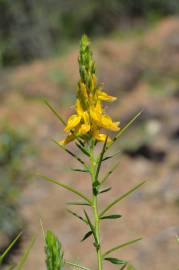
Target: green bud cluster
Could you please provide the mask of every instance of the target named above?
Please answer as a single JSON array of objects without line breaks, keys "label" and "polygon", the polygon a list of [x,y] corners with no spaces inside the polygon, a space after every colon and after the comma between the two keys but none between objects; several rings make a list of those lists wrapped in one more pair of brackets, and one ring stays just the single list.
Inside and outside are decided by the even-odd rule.
[{"label": "green bud cluster", "polygon": [[87,36],[85,35],[83,35],[81,40],[80,47],[80,54],[78,59],[79,65],[79,69],[81,80],[90,90],[91,88],[93,79],[93,75],[95,75],[95,63],[93,59],[92,53],[89,46],[89,40]]}]

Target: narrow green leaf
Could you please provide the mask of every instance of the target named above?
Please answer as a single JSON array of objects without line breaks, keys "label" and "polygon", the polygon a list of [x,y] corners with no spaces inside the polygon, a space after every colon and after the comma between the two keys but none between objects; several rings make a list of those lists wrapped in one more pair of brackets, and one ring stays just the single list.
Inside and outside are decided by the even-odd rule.
[{"label": "narrow green leaf", "polygon": [[92,222],[91,222],[89,217],[86,211],[84,209],[85,216],[89,226],[93,234],[95,241],[95,242],[98,246],[98,239],[97,239],[95,230],[93,225]]},{"label": "narrow green leaf", "polygon": [[123,199],[128,196],[132,193],[138,189],[143,185],[144,185],[145,181],[144,181],[140,183],[131,189],[127,192],[120,196],[109,204],[100,214],[100,217],[104,215],[104,213],[105,213],[116,204],[118,203]]},{"label": "narrow green leaf", "polygon": [[106,182],[109,177],[114,171],[118,166],[119,165],[119,161],[109,170],[101,181],[100,183],[103,184]]},{"label": "narrow green leaf", "polygon": [[126,267],[128,263],[127,262],[118,270],[124,270]]},{"label": "narrow green leaf", "polygon": [[112,214],[114,215],[103,216],[99,218],[101,219],[117,219],[122,217],[122,215],[118,214]]},{"label": "narrow green leaf", "polygon": [[63,145],[59,144],[56,140],[53,140],[54,143],[58,145],[58,146],[64,150],[78,161],[83,165],[86,166],[85,162],[74,153],[68,149]]},{"label": "narrow green leaf", "polygon": [[83,146],[76,142],[77,143],[75,143],[78,148],[87,156],[88,156],[89,158],[90,154],[87,149]]},{"label": "narrow green leaf", "polygon": [[90,230],[90,231],[87,232],[84,236],[81,241],[84,241],[94,233]]},{"label": "narrow green leaf", "polygon": [[45,99],[44,98],[44,102],[48,107],[60,121],[65,127],[66,123],[64,120],[59,114],[53,106]]},{"label": "narrow green leaf", "polygon": [[73,168],[70,169],[73,171],[78,172],[89,173],[89,170],[85,169]]},{"label": "narrow green leaf", "polygon": [[103,259],[110,262],[113,264],[121,265],[122,263],[122,265],[128,263],[124,260],[123,260],[117,258],[111,257],[107,257]]},{"label": "narrow green leaf", "polygon": [[119,131],[113,139],[113,140],[107,147],[107,151],[114,143],[115,142],[118,140],[121,135],[123,135],[124,132],[135,122],[137,118],[141,115],[142,111],[141,111],[135,115],[123,128],[119,130]]},{"label": "narrow green leaf", "polygon": [[96,182],[97,181],[101,165],[103,158],[106,148],[107,140],[108,140],[108,136],[106,136],[106,138],[104,142],[103,147],[101,152],[97,163],[97,167],[95,175]]},{"label": "narrow green leaf", "polygon": [[34,244],[36,239],[35,236],[33,236],[23,255],[20,259],[20,260],[17,265],[15,269],[16,270],[22,270],[26,261],[31,250]]},{"label": "narrow green leaf", "polygon": [[115,153],[109,156],[104,157],[102,161],[105,161],[114,157],[120,153],[121,153],[121,149],[120,151],[118,151]]},{"label": "narrow green leaf", "polygon": [[7,248],[0,257],[0,265],[1,265],[5,257],[15,244],[19,239],[21,236],[22,234],[21,231],[9,245]]},{"label": "narrow green leaf", "polygon": [[110,187],[103,189],[100,191],[99,192],[100,194],[103,193],[110,191],[112,188]]},{"label": "narrow green leaf", "polygon": [[85,147],[85,144],[80,137],[79,139],[78,137],[78,141],[82,147]]},{"label": "narrow green leaf", "polygon": [[68,190],[82,198],[86,201],[91,205],[92,204],[89,198],[87,197],[82,193],[68,185],[62,183],[46,176],[40,175],[39,176],[43,179],[49,182],[56,184],[61,187],[62,187],[67,190]]},{"label": "narrow green leaf", "polygon": [[70,205],[72,205],[79,206],[77,205],[82,206],[80,205],[87,206],[91,206],[89,203],[85,202],[68,202],[65,204]]},{"label": "narrow green leaf", "polygon": [[79,269],[87,270],[91,270],[90,269],[85,267],[78,264],[67,261],[65,261],[65,264],[70,265]]},{"label": "narrow green leaf", "polygon": [[135,243],[143,239],[141,238],[137,238],[137,239],[126,242],[122,244],[116,246],[109,250],[103,254],[103,257],[107,257],[105,256],[117,250],[130,245]]},{"label": "narrow green leaf", "polygon": [[71,209],[67,209],[68,212],[79,219],[80,220],[87,224],[89,223],[83,218],[83,217],[79,215],[75,212],[70,210]]}]

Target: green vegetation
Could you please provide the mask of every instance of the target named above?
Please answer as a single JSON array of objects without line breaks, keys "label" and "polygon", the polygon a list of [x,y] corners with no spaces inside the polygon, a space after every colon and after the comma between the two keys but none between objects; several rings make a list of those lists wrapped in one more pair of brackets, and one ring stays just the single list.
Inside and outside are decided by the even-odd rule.
[{"label": "green vegetation", "polygon": [[[28,257],[29,254],[35,242],[35,236],[33,236],[28,245],[25,249],[22,255],[17,263],[12,265],[7,268],[9,270],[20,270],[24,269],[24,266]],[[8,253],[9,254],[11,250],[19,240],[22,235],[20,232],[1,255],[0,253],[0,267],[6,257]]]},{"label": "green vegetation", "polygon": [[16,234],[22,227],[23,222],[19,212],[18,198],[19,198],[21,190],[24,185],[24,179],[28,179],[30,176],[30,169],[27,164],[27,158],[29,158],[32,152],[32,150],[28,142],[28,137],[22,132],[16,130],[8,125],[2,124],[1,128],[0,137],[0,183],[1,181],[0,190],[0,232],[7,234],[10,238]]}]

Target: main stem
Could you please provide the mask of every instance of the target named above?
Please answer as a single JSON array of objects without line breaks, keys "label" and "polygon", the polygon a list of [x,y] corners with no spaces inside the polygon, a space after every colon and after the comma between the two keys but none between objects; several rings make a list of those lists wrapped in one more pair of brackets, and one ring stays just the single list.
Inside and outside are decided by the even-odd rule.
[{"label": "main stem", "polygon": [[[96,246],[97,259],[98,263],[98,270],[102,270],[103,268],[103,262],[101,248],[100,230],[100,219],[98,211],[98,206],[97,195],[94,191],[93,186],[92,186],[93,192],[93,213],[95,222],[94,227],[95,225],[95,230],[96,236],[98,243]],[[96,167],[94,155],[94,148],[95,147],[91,146],[90,153],[90,163],[91,171],[92,185],[93,185],[97,180],[95,177],[95,167]]]},{"label": "main stem", "polygon": [[98,213],[97,204],[97,196],[93,196],[93,207],[94,211],[95,225],[95,229],[96,235],[98,242],[99,245],[96,248],[97,255],[98,265],[98,270],[102,270],[103,269],[102,260],[101,248],[100,231],[100,221]]}]

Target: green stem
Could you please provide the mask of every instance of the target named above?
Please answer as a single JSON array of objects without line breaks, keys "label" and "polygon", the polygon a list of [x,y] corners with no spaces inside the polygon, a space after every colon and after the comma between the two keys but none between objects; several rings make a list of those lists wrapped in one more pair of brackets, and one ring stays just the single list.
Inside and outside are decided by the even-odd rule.
[{"label": "green stem", "polygon": [[96,247],[97,256],[98,264],[98,270],[102,270],[103,269],[102,260],[103,262],[102,257],[101,248],[100,231],[100,220],[97,207],[97,196],[93,196],[93,205],[95,221],[95,229],[96,237],[98,241],[98,245]]},{"label": "green stem", "polygon": [[95,232],[97,241],[96,246],[97,259],[98,263],[98,270],[102,270],[103,268],[103,261],[101,249],[100,229],[100,218],[98,210],[98,206],[97,195],[99,195],[95,192],[94,191],[94,184],[96,180],[97,182],[96,175],[96,165],[98,169],[98,164],[95,164],[94,151],[94,147],[95,146],[91,145],[90,154],[90,170],[92,182],[93,194],[93,201],[92,199],[93,205],[93,213],[95,222],[94,226],[95,228]]}]

